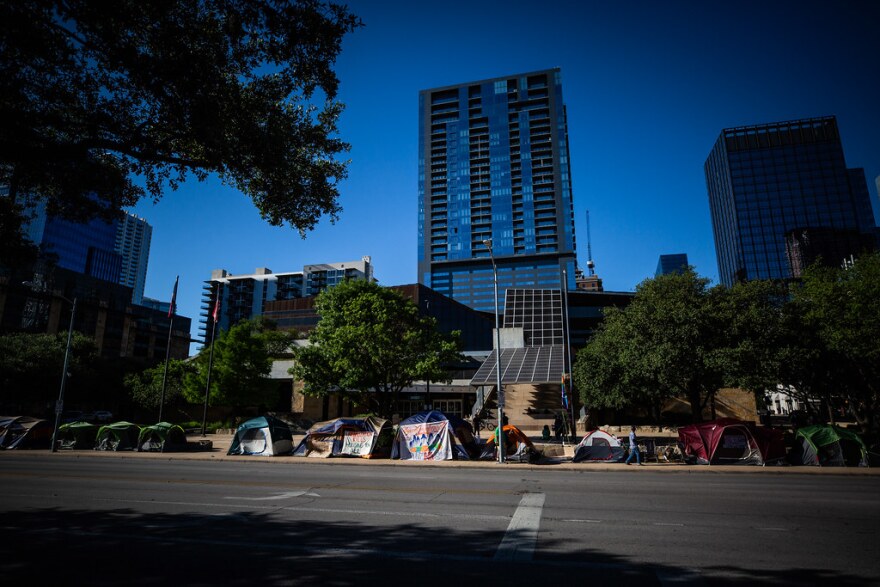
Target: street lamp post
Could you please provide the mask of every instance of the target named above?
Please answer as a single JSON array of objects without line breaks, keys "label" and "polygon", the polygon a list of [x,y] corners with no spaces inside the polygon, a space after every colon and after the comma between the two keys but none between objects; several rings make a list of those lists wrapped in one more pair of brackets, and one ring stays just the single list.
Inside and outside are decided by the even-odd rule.
[{"label": "street lamp post", "polygon": [[504,399],[502,387],[502,379],[500,369],[501,343],[500,333],[498,295],[498,279],[497,266],[494,258],[493,249],[493,244],[491,239],[483,240],[483,244],[488,248],[493,269],[495,319],[496,345],[497,411],[498,431],[496,437],[496,441],[498,448],[498,462],[502,465],[505,461],[505,443],[503,439],[503,407]]},{"label": "street lamp post", "polygon": [[65,353],[63,369],[58,400],[55,409],[55,424],[52,437],[51,446],[51,452],[57,452],[56,441],[62,413],[65,389],[65,385],[68,374],[69,356],[77,302],[77,298],[75,296],[72,302],[63,296],[59,296],[64,300],[71,303],[72,307]]}]

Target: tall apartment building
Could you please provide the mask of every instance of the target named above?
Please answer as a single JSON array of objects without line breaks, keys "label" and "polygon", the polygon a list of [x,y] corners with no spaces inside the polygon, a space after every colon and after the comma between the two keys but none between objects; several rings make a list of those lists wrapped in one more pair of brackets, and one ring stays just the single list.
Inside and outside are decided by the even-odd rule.
[{"label": "tall apartment building", "polygon": [[114,249],[122,258],[119,283],[132,288],[132,303],[139,305],[143,304],[143,297],[151,242],[152,228],[145,220],[127,212],[122,219],[117,222],[115,244]]},{"label": "tall apartment building", "polygon": [[224,269],[214,270],[203,286],[200,326],[200,333],[203,340],[208,341],[214,328],[213,311],[216,300],[220,295],[220,314],[217,321],[218,331],[227,329],[239,321],[261,316],[266,313],[268,303],[317,295],[322,291],[346,279],[358,279],[373,280],[373,268],[370,256],[365,256],[359,261],[305,265],[301,272],[273,273],[269,268],[257,268],[253,274],[233,275]]},{"label": "tall apartment building", "polygon": [[567,273],[566,289],[575,289],[576,252],[566,115],[559,69],[553,69],[420,91],[419,100],[419,161],[418,282],[477,310],[494,311],[492,262],[484,241],[491,239],[498,270],[500,298],[506,288],[559,288],[564,268]]},{"label": "tall apartment building", "polygon": [[838,265],[846,258],[876,247],[876,229],[864,169],[847,169],[835,116],[724,129],[704,165],[721,283],[731,285],[737,281],[756,279],[785,279],[798,277],[806,267],[819,259],[828,264]]}]

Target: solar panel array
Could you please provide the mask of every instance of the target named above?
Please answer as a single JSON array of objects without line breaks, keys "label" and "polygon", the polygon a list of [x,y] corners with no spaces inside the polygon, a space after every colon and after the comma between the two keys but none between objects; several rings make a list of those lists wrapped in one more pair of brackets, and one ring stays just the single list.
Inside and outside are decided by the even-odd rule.
[{"label": "solar panel array", "polygon": [[[565,357],[565,347],[561,345],[503,349],[500,357],[502,380],[502,384],[525,383],[560,383],[564,371]],[[494,349],[469,383],[473,386],[490,385],[497,382],[496,369],[496,351]]]}]

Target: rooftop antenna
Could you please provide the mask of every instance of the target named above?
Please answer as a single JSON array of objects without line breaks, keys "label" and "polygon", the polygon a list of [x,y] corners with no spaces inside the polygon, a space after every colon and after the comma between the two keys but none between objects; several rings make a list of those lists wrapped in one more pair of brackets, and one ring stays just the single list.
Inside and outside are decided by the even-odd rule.
[{"label": "rooftop antenna", "polygon": [[588,256],[587,267],[589,271],[590,277],[595,275],[594,267],[595,269],[595,264],[592,259],[591,243],[590,226],[590,215],[589,210],[586,210],[586,219],[587,241],[587,250]]}]

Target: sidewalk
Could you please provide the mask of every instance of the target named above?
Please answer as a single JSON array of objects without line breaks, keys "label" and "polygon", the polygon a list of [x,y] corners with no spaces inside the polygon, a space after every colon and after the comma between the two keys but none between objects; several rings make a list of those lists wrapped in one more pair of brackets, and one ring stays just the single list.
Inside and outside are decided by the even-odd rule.
[{"label": "sidewalk", "polygon": [[[574,471],[586,473],[611,471],[634,473],[706,474],[729,473],[752,474],[867,476],[880,476],[880,468],[801,467],[785,466],[713,466],[687,465],[679,463],[650,462],[640,466],[628,466],[623,463],[571,463],[574,446],[568,443],[564,446],[565,455],[546,456],[538,464],[514,463],[499,464],[493,461],[404,461],[387,459],[331,458],[308,458],[288,456],[265,457],[261,456],[226,455],[234,436],[227,434],[208,434],[204,439],[198,434],[188,436],[188,443],[197,444],[203,440],[211,440],[211,450],[194,450],[186,452],[152,453],[125,451],[120,452],[80,450],[51,452],[47,450],[0,451],[0,457],[43,456],[50,458],[73,458],[150,459],[184,461],[236,461],[270,463],[282,465],[295,463],[322,466],[344,465],[357,466],[460,468],[491,469],[501,467],[514,467],[522,469],[550,471]],[[546,448],[545,456],[561,446],[554,443],[546,445],[535,443],[539,449]],[[293,441],[294,447],[301,440],[302,435],[295,435]]]}]

